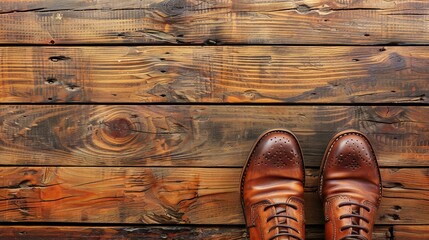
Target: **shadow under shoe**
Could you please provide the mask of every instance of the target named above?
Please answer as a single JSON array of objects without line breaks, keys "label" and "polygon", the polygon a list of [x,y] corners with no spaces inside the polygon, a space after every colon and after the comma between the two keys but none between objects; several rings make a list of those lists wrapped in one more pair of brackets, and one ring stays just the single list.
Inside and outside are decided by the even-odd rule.
[{"label": "shadow under shoe", "polygon": [[291,132],[284,130],[272,130],[260,136],[253,148],[244,167],[241,179],[241,198],[243,210],[249,235],[251,240],[264,240],[305,239],[304,204],[304,167],[302,153],[297,139]]},{"label": "shadow under shoe", "polygon": [[370,142],[364,134],[353,130],[338,133],[331,141],[328,146],[321,166],[319,192],[324,205],[325,221],[325,235],[326,239],[339,240],[344,239],[357,239],[368,240],[372,239],[373,227],[377,210],[381,199],[382,192],[381,180],[377,160]]}]

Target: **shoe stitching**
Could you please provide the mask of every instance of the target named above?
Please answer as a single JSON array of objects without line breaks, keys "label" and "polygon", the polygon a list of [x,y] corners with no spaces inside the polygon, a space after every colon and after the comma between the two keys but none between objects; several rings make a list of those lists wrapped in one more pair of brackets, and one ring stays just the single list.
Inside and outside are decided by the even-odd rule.
[{"label": "shoe stitching", "polygon": [[[256,217],[257,219],[255,212],[256,212],[256,208],[261,207],[259,206],[267,205],[271,204],[271,202],[267,200],[263,200],[263,201],[256,203],[251,206],[251,216],[250,216],[252,223],[253,228],[256,224]],[[257,216],[260,217],[259,213]]]},{"label": "shoe stitching", "polygon": [[[335,207],[332,206],[334,201],[338,199],[340,199],[345,200],[345,199],[349,200],[350,198],[346,196],[341,195],[337,196],[333,196],[326,199],[325,208],[327,204],[329,208],[329,215],[334,215],[334,213],[333,212]],[[333,240],[336,240],[337,238],[337,233],[335,230],[337,229],[336,225],[337,225],[335,220],[332,219],[332,222],[330,218],[330,222],[332,223],[332,230],[334,237],[333,235]]]}]

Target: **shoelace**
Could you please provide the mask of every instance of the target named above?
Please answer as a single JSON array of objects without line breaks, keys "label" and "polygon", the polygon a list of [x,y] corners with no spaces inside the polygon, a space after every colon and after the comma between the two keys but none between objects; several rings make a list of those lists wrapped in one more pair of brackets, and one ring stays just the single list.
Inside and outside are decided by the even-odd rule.
[{"label": "shoelace", "polygon": [[[369,224],[369,220],[360,214],[359,211],[353,210],[352,209],[352,214],[345,214],[340,216],[340,219],[349,218],[353,219],[352,220],[352,224],[343,226],[340,230],[343,231],[347,229],[352,229],[352,233],[340,239],[341,240],[368,240],[368,239],[360,234],[361,230],[367,233],[369,232],[368,228],[359,225],[355,220],[355,219],[359,219],[364,221]],[[350,202],[343,202],[345,203],[341,203],[337,206],[341,207],[346,206],[356,206],[364,209],[368,212],[370,212],[370,208],[364,205],[358,203]]]},{"label": "shoelace", "polygon": [[[268,231],[269,233],[274,230],[277,229],[279,230],[278,233],[269,238],[269,240],[273,240],[279,237],[283,236],[292,237],[299,240],[303,240],[301,238],[292,232],[289,232],[289,230],[293,230],[295,232],[299,234],[300,232],[295,228],[284,223],[279,221],[278,220],[279,224],[272,226]],[[290,219],[294,220],[294,221],[298,222],[298,219],[292,216],[290,216],[281,213],[286,213],[286,209],[281,210],[278,213],[276,208],[276,214],[269,217],[268,217],[266,221],[267,223],[273,219],[277,218]],[[295,205],[288,203],[273,203],[275,204],[266,205],[268,206],[264,207],[264,211],[265,211],[270,208],[274,207],[283,206],[290,207],[296,210],[298,209]]]}]

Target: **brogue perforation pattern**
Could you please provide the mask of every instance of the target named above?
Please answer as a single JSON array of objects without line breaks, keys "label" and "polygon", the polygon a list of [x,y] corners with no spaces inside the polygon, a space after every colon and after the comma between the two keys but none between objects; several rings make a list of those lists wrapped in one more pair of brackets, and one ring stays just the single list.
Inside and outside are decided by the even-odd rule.
[{"label": "brogue perforation pattern", "polygon": [[290,165],[299,165],[301,161],[297,152],[292,149],[290,149],[292,145],[290,139],[286,137],[273,137],[268,140],[275,143],[272,147],[270,147],[269,151],[258,157],[257,161],[255,161],[255,165],[265,165],[272,164],[278,168],[284,168]]},{"label": "brogue perforation pattern", "polygon": [[372,167],[374,159],[371,153],[370,149],[366,148],[366,144],[360,140],[354,138],[350,138],[344,143],[350,151],[346,154],[341,153],[337,155],[331,156],[330,167],[336,166],[339,167],[339,166],[353,171],[361,168],[361,163]]}]

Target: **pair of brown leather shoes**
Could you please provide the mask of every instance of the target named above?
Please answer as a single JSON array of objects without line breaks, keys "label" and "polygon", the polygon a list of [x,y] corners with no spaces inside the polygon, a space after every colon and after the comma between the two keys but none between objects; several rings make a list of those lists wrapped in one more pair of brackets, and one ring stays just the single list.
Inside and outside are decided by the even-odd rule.
[{"label": "pair of brown leather shoes", "polygon": [[[261,135],[253,147],[242,172],[240,193],[248,231],[251,240],[264,240],[305,239],[304,200],[304,180],[305,174],[302,153],[297,138],[290,132],[286,130],[272,130]],[[339,240],[354,239],[371,240],[375,214],[381,198],[381,182],[379,170],[374,152],[366,136],[362,133],[352,130],[342,132],[333,137],[328,146],[323,159],[320,172],[319,193],[323,202],[325,217],[325,233],[326,239]]]}]

